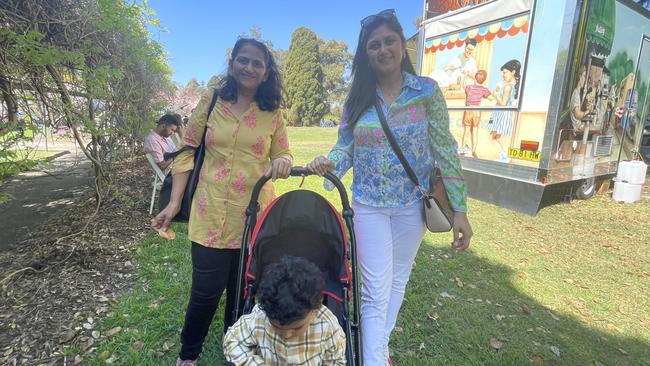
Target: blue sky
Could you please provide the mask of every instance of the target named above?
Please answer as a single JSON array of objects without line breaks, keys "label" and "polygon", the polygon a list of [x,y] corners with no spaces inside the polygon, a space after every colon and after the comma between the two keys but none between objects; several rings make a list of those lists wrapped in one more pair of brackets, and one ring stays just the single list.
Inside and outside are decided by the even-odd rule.
[{"label": "blue sky", "polygon": [[282,0],[269,1],[249,0],[227,1],[191,0],[182,1],[166,0],[149,0],[149,7],[155,10],[161,25],[166,31],[153,30],[152,37],[162,43],[170,56],[169,64],[174,72],[173,80],[183,85],[193,77],[206,82],[212,75],[220,73],[226,68],[225,50],[233,45],[239,34],[246,32],[255,25],[260,28],[264,39],[271,40],[276,48],[288,49],[293,31],[300,26],[306,26],[326,40],[335,39],[347,42],[350,52],[354,52],[360,27],[359,21],[366,16],[388,8],[396,9],[398,17],[404,28],[407,38],[416,33],[415,20],[422,12],[423,1],[416,0],[400,1],[379,0],[375,1],[363,0],[296,1]]}]

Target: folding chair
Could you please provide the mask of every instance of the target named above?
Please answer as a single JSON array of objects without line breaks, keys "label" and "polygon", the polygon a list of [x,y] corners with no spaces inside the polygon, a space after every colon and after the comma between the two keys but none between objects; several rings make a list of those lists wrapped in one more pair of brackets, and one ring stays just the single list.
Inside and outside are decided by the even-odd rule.
[{"label": "folding chair", "polygon": [[152,193],[150,207],[149,214],[152,214],[155,199],[156,191],[162,187],[163,182],[165,178],[165,174],[160,168],[155,161],[152,155],[146,152],[146,157],[150,165],[154,171],[154,177]]}]

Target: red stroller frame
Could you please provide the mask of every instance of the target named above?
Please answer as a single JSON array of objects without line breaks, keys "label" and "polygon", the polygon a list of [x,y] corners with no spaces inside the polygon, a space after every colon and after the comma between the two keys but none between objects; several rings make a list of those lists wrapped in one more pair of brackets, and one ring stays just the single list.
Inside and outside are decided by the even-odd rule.
[{"label": "red stroller frame", "polygon": [[[342,204],[342,219],[334,207],[323,197],[312,191],[306,190],[293,190],[277,198],[265,209],[258,222],[257,215],[260,207],[258,201],[260,191],[270,178],[264,176],[260,178],[254,187],[249,205],[246,210],[246,221],[242,239],[236,302],[234,313],[234,321],[252,310],[256,288],[256,280],[263,271],[264,266],[277,260],[284,255],[303,257],[311,261],[319,267],[325,276],[324,304],[336,315],[346,335],[346,354],[348,366],[363,366],[360,330],[360,294],[358,284],[356,243],[353,221],[354,214],[348,199],[346,189],[338,178],[329,172],[324,175],[338,190]],[[315,175],[305,168],[291,168],[291,177]],[[350,319],[349,304],[352,299],[353,313]],[[307,242],[314,245],[298,245]]]}]

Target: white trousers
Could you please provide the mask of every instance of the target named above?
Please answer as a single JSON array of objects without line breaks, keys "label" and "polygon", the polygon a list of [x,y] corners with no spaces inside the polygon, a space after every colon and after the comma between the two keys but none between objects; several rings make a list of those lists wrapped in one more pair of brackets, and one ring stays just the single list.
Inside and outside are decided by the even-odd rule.
[{"label": "white trousers", "polygon": [[425,232],[422,202],[400,208],[377,208],[353,202],[355,231],[362,282],[361,321],[364,363],[367,366],[387,366],[388,346],[390,335],[395,325],[398,313],[404,298],[404,293],[416,254]]}]

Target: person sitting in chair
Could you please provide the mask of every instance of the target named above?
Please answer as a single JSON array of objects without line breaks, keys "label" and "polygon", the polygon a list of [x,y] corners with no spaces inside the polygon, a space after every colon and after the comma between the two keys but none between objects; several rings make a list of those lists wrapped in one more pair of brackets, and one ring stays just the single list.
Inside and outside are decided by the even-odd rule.
[{"label": "person sitting in chair", "polygon": [[171,138],[171,136],[180,128],[181,120],[179,115],[169,114],[165,114],[158,120],[157,125],[147,136],[144,143],[144,151],[152,156],[157,164],[164,173],[171,168],[172,160],[164,160],[164,153],[172,152],[177,148]]}]

